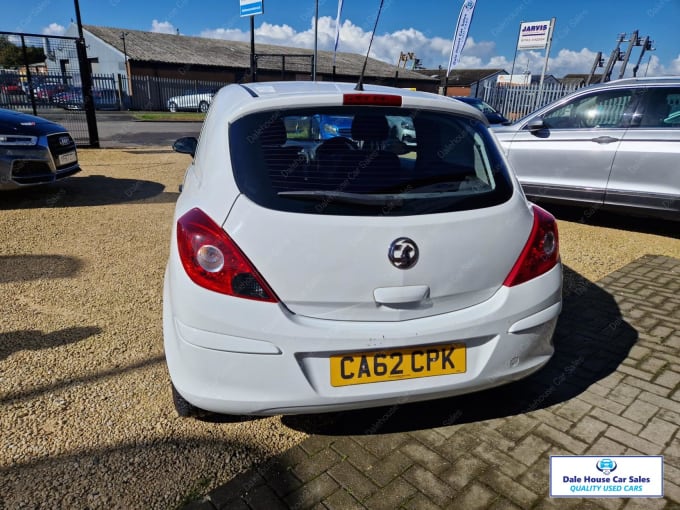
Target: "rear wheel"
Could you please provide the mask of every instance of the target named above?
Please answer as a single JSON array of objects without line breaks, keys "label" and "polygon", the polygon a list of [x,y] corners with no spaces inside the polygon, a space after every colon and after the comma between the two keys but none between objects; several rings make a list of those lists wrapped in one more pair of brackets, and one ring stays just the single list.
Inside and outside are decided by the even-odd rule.
[{"label": "rear wheel", "polygon": [[177,413],[181,417],[194,417],[200,415],[202,411],[184,399],[174,386],[174,384],[171,384],[172,391],[172,395],[173,403]]},{"label": "rear wheel", "polygon": [[169,111],[175,113],[173,112],[177,112],[177,104],[174,102],[170,102],[168,106],[169,106]]},{"label": "rear wheel", "polygon": [[205,113],[208,111],[209,105],[206,101],[201,101],[199,105],[199,110],[201,113]]}]

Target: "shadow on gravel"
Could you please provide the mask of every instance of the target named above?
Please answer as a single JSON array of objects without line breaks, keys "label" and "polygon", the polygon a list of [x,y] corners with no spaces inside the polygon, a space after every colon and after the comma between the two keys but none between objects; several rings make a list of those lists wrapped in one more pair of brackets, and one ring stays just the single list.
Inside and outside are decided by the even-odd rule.
[{"label": "shadow on gravel", "polygon": [[[4,359],[14,352],[24,350],[39,351],[37,350],[48,349],[78,342],[101,332],[101,328],[97,327],[72,327],[48,333],[44,333],[37,330],[29,330],[13,331],[6,333],[0,333],[0,360]],[[0,402],[6,399],[2,398]]]},{"label": "shadow on gravel", "polygon": [[[165,435],[127,443],[98,448],[85,449],[62,455],[52,455],[29,462],[18,461],[9,467],[0,467],[0,480],[4,489],[0,495],[0,508],[115,508],[176,509],[200,498],[203,493],[222,479],[251,467],[255,459],[265,459],[268,451],[254,444],[245,444],[241,441],[218,440],[206,438],[173,438],[171,428]],[[232,474],[224,465],[229,461]],[[56,426],[69,427],[68,422]],[[210,506],[199,508],[215,508]]]},{"label": "shadow on gravel", "polygon": [[[28,400],[50,392],[55,392],[67,388],[79,385],[101,381],[109,378],[116,377],[148,367],[160,364],[165,362],[165,357],[162,355],[149,358],[123,367],[119,366],[112,368],[102,369],[95,373],[76,377],[71,377],[41,386],[6,394],[0,400],[0,404],[15,401]],[[46,335],[42,335],[46,338],[45,345],[41,348],[47,348],[83,340],[102,331],[99,327],[78,328],[74,327]],[[16,351],[27,347],[21,347],[20,337],[24,335],[39,334],[41,332],[27,331],[19,331],[0,335],[0,361],[3,357],[4,337],[8,337],[12,345],[16,345]],[[65,336],[73,338],[69,341],[62,341],[60,343],[46,344],[50,340],[63,338]],[[77,337],[80,332],[80,338]]]},{"label": "shadow on gravel", "polygon": [[662,236],[680,239],[680,222],[655,218],[635,217],[601,210],[594,206],[590,207],[566,206],[537,202],[540,206],[550,212],[559,220],[581,223],[595,226]]},{"label": "shadow on gravel", "polygon": [[565,266],[563,308],[554,337],[556,353],[545,367],[523,380],[496,388],[466,395],[417,403],[354,411],[309,415],[284,416],[281,421],[289,427],[312,434],[333,435],[367,435],[420,430],[465,423],[469,423],[522,414],[564,402],[582,393],[592,384],[614,372],[638,339],[638,332],[624,320],[616,302],[610,294]]},{"label": "shadow on gravel", "polygon": [[19,282],[40,279],[51,279],[72,277],[78,273],[83,265],[81,261],[77,258],[60,255],[28,255],[10,255],[4,256],[0,255],[0,283]]},{"label": "shadow on gravel", "polygon": [[2,200],[0,204],[0,210],[78,207],[109,205],[137,202],[160,203],[174,203],[179,196],[179,192],[167,192],[162,184],[152,181],[129,179],[121,179],[100,175],[96,175],[80,177],[76,176],[52,184],[2,192]]}]

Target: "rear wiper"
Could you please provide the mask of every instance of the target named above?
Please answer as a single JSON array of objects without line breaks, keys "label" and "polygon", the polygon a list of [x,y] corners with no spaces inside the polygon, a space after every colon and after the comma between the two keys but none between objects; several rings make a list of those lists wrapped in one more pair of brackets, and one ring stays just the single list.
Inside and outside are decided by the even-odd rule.
[{"label": "rear wiper", "polygon": [[405,181],[398,184],[377,191],[377,193],[412,193],[424,189],[431,188],[436,185],[442,186],[439,190],[443,189],[448,184],[453,190],[457,189],[469,173],[453,175],[447,174],[414,179],[409,181]]},{"label": "rear wiper", "polygon": [[331,201],[359,205],[370,205],[368,206],[381,205],[398,206],[402,204],[405,197],[398,194],[380,194],[376,195],[353,193],[338,191],[313,190],[307,191],[282,191],[277,193],[278,196],[296,199],[310,200]]}]

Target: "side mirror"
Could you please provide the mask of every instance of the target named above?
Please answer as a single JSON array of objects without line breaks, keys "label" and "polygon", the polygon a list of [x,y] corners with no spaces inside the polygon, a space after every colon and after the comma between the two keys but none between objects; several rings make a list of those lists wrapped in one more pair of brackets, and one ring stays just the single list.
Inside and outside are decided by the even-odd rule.
[{"label": "side mirror", "polygon": [[182,137],[175,141],[172,147],[174,151],[180,153],[185,154],[189,154],[194,158],[198,142],[197,138],[193,137]]},{"label": "side mirror", "polygon": [[542,117],[538,117],[533,119],[527,123],[526,127],[530,132],[534,132],[539,131],[546,128],[547,127]]}]

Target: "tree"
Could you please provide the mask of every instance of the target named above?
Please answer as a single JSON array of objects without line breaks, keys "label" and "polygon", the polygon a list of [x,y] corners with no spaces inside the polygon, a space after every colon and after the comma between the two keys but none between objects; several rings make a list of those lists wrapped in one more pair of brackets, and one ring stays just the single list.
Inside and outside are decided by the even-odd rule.
[{"label": "tree", "polygon": [[24,53],[22,48],[11,42],[7,36],[0,36],[0,66],[6,67],[18,67],[43,62],[46,60],[45,54],[42,48],[30,47],[26,47],[26,54],[28,61],[24,61]]}]

